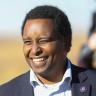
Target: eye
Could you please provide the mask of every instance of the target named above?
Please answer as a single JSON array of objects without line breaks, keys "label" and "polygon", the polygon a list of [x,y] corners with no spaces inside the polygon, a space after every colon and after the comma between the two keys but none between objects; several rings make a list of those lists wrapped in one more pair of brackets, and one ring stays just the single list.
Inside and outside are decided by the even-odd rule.
[{"label": "eye", "polygon": [[40,42],[38,43],[46,43],[50,41],[47,39],[42,39],[38,41]]},{"label": "eye", "polygon": [[56,38],[51,37],[48,37],[44,38],[40,38],[39,41],[40,44],[44,44],[56,41]]},{"label": "eye", "polygon": [[33,44],[32,43],[32,41],[28,40],[24,40],[24,44],[29,45]]},{"label": "eye", "polygon": [[39,42],[40,44],[44,44],[50,42],[50,40],[48,39],[40,39]]}]

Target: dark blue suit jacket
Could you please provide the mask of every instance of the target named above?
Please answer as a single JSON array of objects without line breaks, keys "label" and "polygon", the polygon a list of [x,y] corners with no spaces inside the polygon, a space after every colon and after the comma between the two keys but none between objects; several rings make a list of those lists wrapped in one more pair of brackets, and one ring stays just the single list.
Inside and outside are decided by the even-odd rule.
[{"label": "dark blue suit jacket", "polygon": [[[96,96],[96,72],[91,70],[80,68],[74,65],[72,65],[72,80],[71,84],[72,90],[72,96]],[[31,85],[30,84],[29,75],[30,77],[30,72],[28,72],[16,78],[5,84],[1,86],[0,87],[0,96],[34,96],[34,91]]]}]

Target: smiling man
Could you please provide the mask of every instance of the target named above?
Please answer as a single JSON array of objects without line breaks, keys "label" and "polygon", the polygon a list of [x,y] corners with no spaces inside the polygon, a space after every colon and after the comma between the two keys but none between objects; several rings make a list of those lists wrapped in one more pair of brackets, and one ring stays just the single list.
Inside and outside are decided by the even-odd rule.
[{"label": "smiling man", "polygon": [[16,78],[5,84],[0,87],[0,96],[96,96],[96,82],[95,84],[96,78],[96,73],[93,71],[77,67],[70,62],[67,57],[67,53],[70,51],[71,45],[72,33],[70,23],[65,13],[59,9],[55,7],[51,6],[38,6],[30,11],[26,16],[22,26],[22,36],[24,44],[23,49],[26,60],[30,67],[30,71]]},{"label": "smiling man", "polygon": [[[38,78],[43,79],[45,79],[44,81],[40,80],[44,83],[51,83],[55,83],[61,80],[65,70],[64,71],[65,66],[64,64],[67,51],[65,50],[64,49],[64,45],[63,40],[59,39],[58,35],[54,31],[54,24],[52,20],[53,19],[41,19],[43,18],[39,19],[40,18],[36,19],[28,20],[25,25],[23,32],[24,49],[24,53],[27,61],[29,65],[36,74]],[[48,78],[47,82],[46,82],[46,78],[47,80]],[[56,78],[53,77],[55,76]]]}]

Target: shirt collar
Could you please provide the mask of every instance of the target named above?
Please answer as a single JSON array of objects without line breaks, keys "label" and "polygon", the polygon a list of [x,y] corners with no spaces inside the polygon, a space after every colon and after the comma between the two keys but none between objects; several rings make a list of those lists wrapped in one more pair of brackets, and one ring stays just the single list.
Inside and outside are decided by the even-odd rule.
[{"label": "shirt collar", "polygon": [[[68,59],[67,66],[67,68],[63,77],[61,81],[59,82],[62,83],[67,79],[68,79],[68,81],[69,85],[72,79],[72,74],[71,67],[71,63]],[[38,79],[32,69],[30,69],[30,82],[33,87],[39,84],[39,85],[44,86]]]},{"label": "shirt collar", "polygon": [[30,82],[33,87],[39,84],[40,85],[42,86],[43,85],[38,79],[32,69],[30,69]]},{"label": "shirt collar", "polygon": [[[62,79],[63,82],[66,80],[69,82],[70,85],[72,78],[72,71],[71,67],[71,63],[68,59],[67,66],[67,68],[64,75]],[[67,80],[67,79],[68,79],[69,80]]]}]

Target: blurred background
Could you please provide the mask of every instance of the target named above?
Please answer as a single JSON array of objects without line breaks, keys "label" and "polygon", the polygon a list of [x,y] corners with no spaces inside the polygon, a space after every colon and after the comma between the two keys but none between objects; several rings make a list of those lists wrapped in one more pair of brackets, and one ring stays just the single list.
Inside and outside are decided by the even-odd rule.
[{"label": "blurred background", "polygon": [[23,51],[22,49],[23,45],[21,33],[21,29],[22,23],[27,12],[31,9],[38,5],[52,5],[56,6],[62,10],[66,13],[70,21],[72,28],[73,33],[72,46],[71,50],[68,54],[68,56],[72,62],[72,63],[77,64],[78,57],[79,51],[82,45],[83,44],[85,43],[87,39],[87,35],[91,24],[91,18],[92,14],[96,8],[96,1],[94,0],[7,0],[3,0],[1,1],[0,2],[0,84],[1,84],[5,83],[19,75],[29,70],[29,68],[27,64],[23,55]]}]

